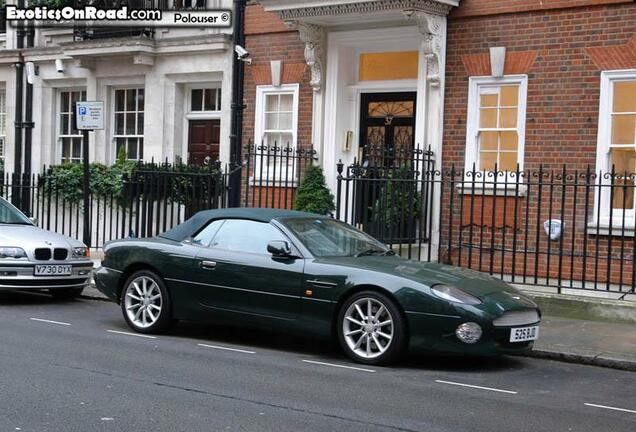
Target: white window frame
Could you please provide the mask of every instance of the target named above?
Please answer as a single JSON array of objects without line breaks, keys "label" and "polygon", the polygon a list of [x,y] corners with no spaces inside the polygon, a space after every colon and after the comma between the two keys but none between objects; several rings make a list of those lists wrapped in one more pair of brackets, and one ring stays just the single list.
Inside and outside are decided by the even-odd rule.
[{"label": "white window frame", "polygon": [[[467,112],[467,127],[465,153],[465,173],[472,172],[474,166],[476,172],[484,172],[479,169],[479,145],[478,141],[479,127],[480,89],[483,87],[509,85],[519,85],[517,126],[518,136],[518,148],[517,161],[521,172],[524,168],[525,140],[528,75],[508,75],[500,78],[490,77],[469,77],[469,86]],[[496,181],[515,183],[516,180],[509,174]],[[486,184],[486,188],[494,186]],[[467,186],[469,190],[472,190],[471,186]]]},{"label": "white window frame", "polygon": [[[606,228],[612,226],[614,235],[621,235],[624,212],[625,228],[631,230],[635,229],[636,210],[627,210],[613,209],[612,218],[610,222],[610,189],[602,185],[611,185],[611,179],[601,174],[611,172],[610,157],[610,146],[612,129],[613,83],[621,81],[636,81],[636,69],[628,70],[606,71],[601,72],[600,99],[597,144],[596,171],[599,186],[595,188],[594,213],[593,221],[588,225],[593,228],[599,227]],[[601,194],[599,188],[603,189]]]},{"label": "white window frame", "polygon": [[[117,142],[117,138],[141,138],[142,148],[145,146],[145,139],[144,137],[147,123],[145,107],[147,96],[145,85],[141,84],[139,85],[116,86],[112,88],[111,98],[112,100],[111,106],[112,134],[112,143],[114,151],[114,160],[117,160],[118,155]],[[126,135],[128,134],[118,135],[117,132],[116,113],[132,113],[134,112],[137,116],[138,113],[143,112],[144,116],[144,134],[140,135],[138,134]],[[119,111],[116,109],[117,99],[116,97],[117,91],[124,90],[140,90],[140,89],[144,90],[144,110],[139,112],[136,106],[135,111]],[[139,158],[128,158],[127,154],[127,160],[134,161],[139,161],[143,160],[143,157]],[[138,140],[137,149],[137,155],[139,155],[139,142]]]},{"label": "white window frame", "polygon": [[[299,84],[285,84],[277,87],[268,85],[258,86],[256,90],[254,141],[256,148],[260,146],[265,136],[265,117],[266,97],[269,95],[276,95],[289,94],[293,95],[292,114],[292,127],[291,131],[292,139],[292,147],[295,151],[297,148],[299,101]],[[268,173],[263,168],[263,176],[268,175],[268,179],[258,179],[261,180],[267,180],[271,182],[286,182],[289,186],[293,186],[297,179],[291,179],[273,178],[274,170],[270,169]],[[255,166],[253,176],[260,175],[260,168]],[[275,174],[284,176],[281,170],[277,169]],[[296,159],[291,157],[289,162],[293,163]],[[295,173],[296,177],[299,174]]]},{"label": "white window frame", "polygon": [[[67,88],[60,88],[56,89],[55,108],[56,142],[57,149],[56,150],[56,158],[59,163],[63,163],[63,138],[83,138],[82,132],[78,130],[78,134],[62,134],[61,114],[61,103],[62,93],[69,92],[87,92],[87,88],[75,87],[69,87]],[[82,143],[79,159],[77,158],[73,159],[72,157],[69,159],[70,163],[80,163],[83,159],[83,145]],[[69,105],[71,120],[73,117],[73,107]],[[71,155],[72,153],[72,146],[71,148]]]}]

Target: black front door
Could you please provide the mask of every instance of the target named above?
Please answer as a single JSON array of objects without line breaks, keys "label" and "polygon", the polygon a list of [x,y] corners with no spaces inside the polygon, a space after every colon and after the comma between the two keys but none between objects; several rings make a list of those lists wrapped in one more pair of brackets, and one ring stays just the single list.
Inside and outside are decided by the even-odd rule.
[{"label": "black front door", "polygon": [[[403,201],[414,201],[417,197],[417,185],[412,170],[417,169],[414,163],[414,149],[416,92],[398,92],[394,93],[373,93],[361,94],[359,158],[361,166],[354,188],[355,221],[368,233],[387,243],[399,242],[401,237],[407,237],[404,232],[405,228],[410,232],[415,229],[414,216],[417,205],[405,205]],[[392,183],[396,177],[405,180]],[[404,170],[409,174],[405,177]]]},{"label": "black front door", "polygon": [[362,94],[361,101],[360,126],[360,140],[359,145],[361,162],[364,166],[385,167],[400,167],[411,155],[414,147],[416,96],[416,92],[397,92],[395,93],[370,93]]}]

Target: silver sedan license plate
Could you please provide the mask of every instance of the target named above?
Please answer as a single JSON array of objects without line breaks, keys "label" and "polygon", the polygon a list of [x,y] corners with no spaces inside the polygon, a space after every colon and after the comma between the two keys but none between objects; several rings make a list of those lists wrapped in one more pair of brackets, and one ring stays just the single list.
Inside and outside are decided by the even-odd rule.
[{"label": "silver sedan license plate", "polygon": [[34,276],[68,276],[72,275],[72,265],[35,265]]},{"label": "silver sedan license plate", "polygon": [[520,342],[536,340],[539,334],[539,326],[530,326],[532,327],[515,328],[511,329],[510,342]]}]

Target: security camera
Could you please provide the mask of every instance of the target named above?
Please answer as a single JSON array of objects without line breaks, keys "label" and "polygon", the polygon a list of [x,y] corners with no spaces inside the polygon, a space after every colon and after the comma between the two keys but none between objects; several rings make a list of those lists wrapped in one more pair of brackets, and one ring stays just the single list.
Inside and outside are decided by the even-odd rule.
[{"label": "security camera", "polygon": [[251,54],[243,47],[239,45],[235,45],[235,51],[237,55],[239,60],[243,61],[249,64],[251,64],[252,59],[251,58]]},{"label": "security camera", "polygon": [[62,59],[56,59],[55,62],[55,66],[58,73],[64,73],[64,64]]}]

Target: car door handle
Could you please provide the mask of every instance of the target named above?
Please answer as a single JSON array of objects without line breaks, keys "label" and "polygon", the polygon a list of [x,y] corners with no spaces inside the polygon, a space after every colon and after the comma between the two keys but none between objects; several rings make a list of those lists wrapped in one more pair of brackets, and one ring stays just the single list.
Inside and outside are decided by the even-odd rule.
[{"label": "car door handle", "polygon": [[213,269],[216,267],[217,263],[213,261],[201,261],[200,266],[204,269]]},{"label": "car door handle", "polygon": [[333,282],[326,281],[315,279],[313,280],[307,280],[307,284],[308,283],[316,287],[323,288],[334,288],[338,286],[338,284]]}]

